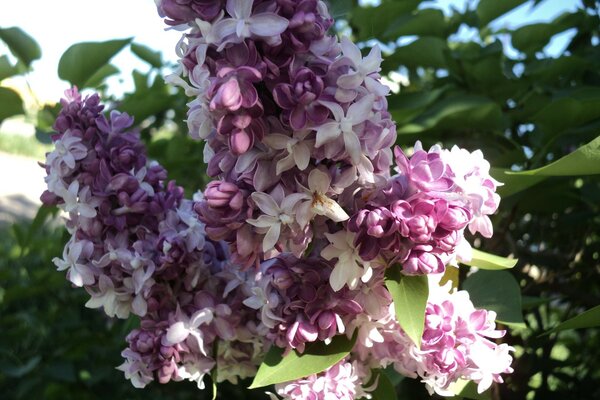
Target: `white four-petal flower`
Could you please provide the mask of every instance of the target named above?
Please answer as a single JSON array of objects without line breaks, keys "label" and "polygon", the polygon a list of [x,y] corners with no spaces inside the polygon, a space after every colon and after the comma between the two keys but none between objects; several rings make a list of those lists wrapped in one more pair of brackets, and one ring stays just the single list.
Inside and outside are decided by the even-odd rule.
[{"label": "white four-petal flower", "polygon": [[329,120],[322,125],[316,128],[316,141],[315,146],[320,147],[327,143],[336,139],[342,134],[346,151],[350,157],[354,165],[360,164],[361,155],[361,145],[358,137],[354,131],[354,127],[366,121],[371,115],[374,101],[374,96],[369,94],[352,104],[345,113],[340,105],[336,103],[325,101],[321,101],[322,104],[331,110],[334,120]]},{"label": "white four-petal flower", "polygon": [[295,166],[302,171],[306,169],[310,161],[312,145],[311,141],[304,140],[310,132],[309,130],[296,132],[292,137],[283,134],[275,133],[266,136],[263,140],[264,143],[276,150],[286,150],[288,154],[282,159],[277,162],[276,169],[276,174],[279,175]]},{"label": "white four-petal flower", "polygon": [[263,240],[263,252],[266,252],[274,248],[279,239],[282,227],[295,223],[295,213],[294,209],[296,205],[306,195],[301,193],[296,193],[289,195],[282,200],[280,205],[269,195],[263,192],[254,192],[251,196],[255,203],[264,214],[255,219],[248,219],[247,222],[252,225],[263,230],[266,234]]},{"label": "white four-petal flower", "polygon": [[331,179],[330,175],[318,169],[315,169],[310,172],[308,179],[308,188],[303,187],[305,194],[304,201],[298,205],[296,215],[299,225],[303,228],[317,215],[321,215],[327,217],[335,222],[341,222],[349,219],[349,216],[337,202],[326,195],[330,191]]},{"label": "white four-petal flower", "polygon": [[324,259],[329,260],[336,258],[338,259],[330,276],[330,284],[334,291],[339,291],[346,283],[350,289],[355,289],[358,285],[359,281],[367,282],[372,277],[373,273],[370,263],[363,261],[359,255],[358,250],[354,245],[354,241],[355,235],[351,231],[339,231],[334,234],[328,233],[324,233],[331,244],[326,247],[321,251],[321,255]]}]

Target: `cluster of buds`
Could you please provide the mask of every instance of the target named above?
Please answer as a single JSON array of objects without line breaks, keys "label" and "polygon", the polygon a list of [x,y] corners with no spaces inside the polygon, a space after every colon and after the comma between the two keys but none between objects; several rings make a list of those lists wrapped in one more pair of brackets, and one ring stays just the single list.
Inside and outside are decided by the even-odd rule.
[{"label": "cluster of buds", "polygon": [[[498,208],[497,185],[481,152],[435,147],[426,152],[418,141],[410,158],[396,147],[396,130],[387,107],[388,88],[380,82],[381,51],[375,45],[365,57],[352,41],[327,34],[333,22],[324,3],[317,0],[159,0],[156,5],[167,24],[185,32],[177,46],[180,67],[166,80],[182,87],[190,98],[187,122],[191,137],[205,141],[205,159],[212,182],[192,200],[183,200],[183,190],[167,180],[165,169],[149,161],[127,115],[114,112],[106,119],[96,95],[84,99],[75,91],[70,92],[56,123],[55,149],[46,160],[48,190],[43,196],[44,202],[61,206],[69,215],[67,226],[72,236],[63,258],[54,261],[76,286],[84,286],[92,296],[87,306],[104,308],[108,315],[124,318],[131,312],[142,317],[140,326],[129,334],[124,364],[119,367],[137,388],[154,381],[193,380],[202,388],[205,374],[233,382],[253,376],[270,346],[303,354],[311,342],[329,343],[338,336],[356,337],[354,347],[347,357],[320,373],[276,385],[271,397],[289,399],[339,399],[368,398],[377,385],[370,371],[391,365],[403,375],[420,378],[433,393],[448,394],[450,386],[459,379],[473,380],[481,392],[511,371],[510,346],[493,342],[505,334],[495,328],[494,312],[475,309],[466,292],[439,288],[440,274],[472,256],[464,230],[487,237],[493,235],[489,216]],[[384,282],[388,270],[397,268],[404,275],[427,275],[431,285],[421,346],[416,346],[397,321],[391,295]]]}]

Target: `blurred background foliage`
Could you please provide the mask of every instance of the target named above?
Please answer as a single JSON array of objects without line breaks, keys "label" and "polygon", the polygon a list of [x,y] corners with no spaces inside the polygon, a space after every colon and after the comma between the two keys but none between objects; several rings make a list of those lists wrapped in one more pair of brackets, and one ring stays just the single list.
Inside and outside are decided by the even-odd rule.
[{"label": "blurred background foliage", "polygon": [[[470,289],[475,304],[497,310],[499,319],[510,329],[504,340],[515,347],[514,374],[482,396],[463,392],[460,397],[515,400],[600,399],[600,331],[595,328],[547,332],[559,324],[592,309],[564,328],[598,326],[600,297],[600,179],[600,92],[599,1],[573,0],[576,6],[549,22],[525,24],[516,29],[494,26],[494,21],[525,3],[533,16],[541,0],[468,0],[464,9],[441,10],[440,2],[415,0],[368,2],[338,0],[330,2],[338,33],[350,36],[367,51],[377,42],[384,50],[383,74],[394,89],[389,98],[389,108],[398,126],[398,144],[406,148],[421,139],[425,147],[438,143],[482,150],[492,165],[494,177],[506,184],[500,188],[503,203],[494,219],[495,235],[490,241],[475,240],[475,245],[488,252],[520,259],[511,271],[471,271],[466,266],[460,270],[461,287]],[[61,254],[67,236],[54,217],[57,210],[42,208],[34,220],[0,227],[0,394],[7,399],[210,398],[210,389],[200,394],[193,384],[151,385],[143,391],[133,389],[115,367],[121,363],[119,354],[135,321],[114,321],[83,307],[88,294],[71,288],[61,273],[56,273],[50,259]],[[162,76],[175,67],[164,63],[160,54],[127,38],[107,42],[74,44],[62,57],[57,74],[69,83],[99,91],[110,106],[134,114],[152,158],[161,162],[190,196],[206,184],[201,144],[186,137],[185,115],[187,98],[179,91],[165,84]],[[0,56],[0,121],[26,112],[18,93],[1,85],[3,79],[28,72],[42,53],[35,41],[17,27],[0,29],[0,38],[12,53]],[[134,90],[117,98],[108,93],[106,79],[121,73],[109,60],[120,51],[130,51],[151,67],[148,73],[133,71]],[[50,103],[35,113],[37,144],[19,144],[27,154],[38,157],[44,151],[58,106]],[[429,399],[419,382],[391,375],[400,399]],[[248,392],[243,384],[221,386],[219,399],[264,398],[259,391]],[[569,31],[567,44],[557,52],[548,51],[554,37]]]}]

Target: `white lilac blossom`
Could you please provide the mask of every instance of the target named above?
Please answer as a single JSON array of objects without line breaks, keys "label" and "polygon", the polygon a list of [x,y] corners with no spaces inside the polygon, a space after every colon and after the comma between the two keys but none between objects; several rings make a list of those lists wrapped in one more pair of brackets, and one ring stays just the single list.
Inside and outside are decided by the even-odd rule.
[{"label": "white lilac blossom", "polygon": [[[55,123],[55,150],[46,155],[47,189],[41,197],[45,204],[57,205],[67,213],[66,226],[71,237],[61,258],[52,260],[75,286],[83,287],[91,297],[85,306],[103,310],[109,317],[126,318],[132,313],[140,318],[140,324],[127,335],[123,364],[118,367],[135,387],[188,379],[203,390],[206,374],[231,383],[254,376],[268,349],[304,353],[314,343],[354,338],[354,347],[344,359],[320,373],[275,385],[274,399],[367,399],[378,384],[372,371],[390,366],[403,375],[421,379],[429,391],[445,395],[459,378],[474,381],[481,393],[511,371],[512,347],[500,341],[505,332],[495,328],[495,312],[474,308],[466,292],[439,287],[439,278],[446,267],[471,258],[467,230],[489,238],[493,232],[490,216],[498,209],[497,183],[489,174],[490,166],[480,151],[434,146],[426,152],[418,141],[410,158],[399,147],[392,151],[397,132],[386,104],[389,91],[380,81],[381,50],[375,45],[364,58],[359,48],[347,38],[339,39],[327,32],[334,22],[322,0],[157,0],[158,11],[168,25],[184,33],[176,48],[178,66],[165,80],[182,88],[189,98],[187,120],[190,136],[204,142],[204,153],[211,182],[191,200],[184,199],[184,189],[167,180],[167,171],[148,157],[130,116],[114,111],[105,116],[98,94],[83,98],[76,89],[69,90]],[[405,275],[428,275],[430,289],[421,348],[415,345],[398,322],[385,278],[392,268]]]}]

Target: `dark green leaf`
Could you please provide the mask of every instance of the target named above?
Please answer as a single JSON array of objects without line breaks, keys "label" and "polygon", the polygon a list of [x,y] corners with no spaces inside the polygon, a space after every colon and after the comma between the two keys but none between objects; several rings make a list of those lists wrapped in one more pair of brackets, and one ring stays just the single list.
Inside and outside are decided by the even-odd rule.
[{"label": "dark green leaf", "polygon": [[385,58],[382,64],[383,71],[390,71],[395,70],[401,66],[413,68],[420,67],[442,68],[446,67],[445,53],[449,50],[445,40],[435,37],[421,37],[410,44],[396,48],[392,54]]},{"label": "dark green leaf", "polygon": [[398,127],[398,134],[414,134],[429,130],[434,128],[439,129],[500,129],[502,125],[502,113],[500,108],[497,103],[485,97],[465,94],[459,94],[447,98],[434,104],[430,107],[422,114],[406,125]]},{"label": "dark green leaf", "polygon": [[348,355],[354,346],[356,336],[351,340],[342,334],[334,337],[329,345],[321,341],[311,343],[306,346],[304,353],[298,354],[295,350],[291,351],[284,357],[282,357],[283,349],[273,346],[267,353],[255,376],[250,388],[257,388],[297,379],[321,372],[338,362]]},{"label": "dark green leaf", "polygon": [[550,330],[544,333],[545,335],[561,331],[573,329],[578,329],[596,327],[600,326],[600,305],[592,308],[568,320],[561,323],[557,326]]},{"label": "dark green leaf", "polygon": [[568,90],[561,93],[554,98],[552,102],[548,104],[533,116],[533,120],[538,123],[549,133],[557,134],[571,127],[579,126],[596,119],[600,117],[600,89],[596,87],[581,87],[574,90]]},{"label": "dark green leaf", "polygon": [[38,355],[33,357],[23,364],[18,366],[10,365],[4,362],[0,364],[0,371],[9,376],[13,378],[21,378],[26,375],[30,373],[39,364],[41,360],[41,356]]},{"label": "dark green leaf", "polygon": [[377,380],[377,386],[374,391],[370,392],[371,396],[371,400],[393,400],[397,399],[396,391],[394,386],[387,375],[383,370],[376,370],[373,375],[373,381]]},{"label": "dark green leaf", "polygon": [[0,28],[0,39],[4,41],[14,56],[26,66],[30,66],[33,61],[39,59],[41,56],[41,50],[37,42],[33,39],[21,29],[17,27],[12,27],[10,28]]},{"label": "dark green leaf", "polygon": [[5,119],[20,114],[24,114],[23,102],[21,98],[18,93],[11,89],[3,87],[0,87],[0,123]]},{"label": "dark green leaf", "polygon": [[386,275],[385,284],[393,299],[396,316],[399,324],[413,342],[420,348],[424,327],[425,313],[429,291],[427,276],[423,275],[413,275],[415,276],[403,275],[400,271],[401,267],[398,264],[388,269]]},{"label": "dark green leaf", "polygon": [[488,253],[476,249],[472,249],[472,257],[471,261],[462,263],[464,264],[482,269],[491,270],[496,270],[509,269],[514,267],[517,263],[519,259],[512,259],[499,256]]},{"label": "dark green leaf", "polygon": [[9,58],[5,55],[0,57],[0,81],[1,81],[6,78],[16,75],[19,73],[19,69],[12,65],[8,59]]},{"label": "dark green leaf", "polygon": [[521,295],[519,285],[515,279],[509,272],[503,271],[493,271],[481,270],[469,276],[464,282],[463,289],[468,291],[471,299],[476,308],[481,308],[497,312],[497,320],[506,324],[520,325],[524,323],[522,315]]},{"label": "dark green leaf", "polygon": [[444,37],[444,33],[445,23],[443,11],[436,9],[421,9],[412,14],[407,14],[401,15],[389,25],[385,32],[384,31],[378,39],[385,40],[395,40],[401,36],[417,35],[422,36],[433,36]]},{"label": "dark green leaf", "polygon": [[131,51],[137,56],[141,59],[149,64],[153,67],[158,68],[162,68],[162,62],[161,53],[153,50],[146,46],[135,43],[131,43]]},{"label": "dark green leaf", "polygon": [[70,83],[79,87],[84,87],[87,82],[120,51],[131,42],[131,39],[122,39],[103,42],[83,42],[72,45],[62,56],[59,62],[58,71],[59,78],[69,81]]},{"label": "dark green leaf", "polygon": [[379,38],[387,30],[390,25],[402,15],[413,11],[419,4],[421,0],[403,0],[405,1],[391,2],[384,3],[377,7],[362,7],[354,8],[350,20],[351,26],[355,29],[358,41],[363,41],[372,38]]},{"label": "dark green leaf", "polygon": [[479,18],[482,27],[500,16],[506,13],[522,4],[528,0],[480,0],[480,1],[477,7],[477,14]]}]

